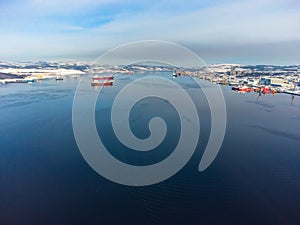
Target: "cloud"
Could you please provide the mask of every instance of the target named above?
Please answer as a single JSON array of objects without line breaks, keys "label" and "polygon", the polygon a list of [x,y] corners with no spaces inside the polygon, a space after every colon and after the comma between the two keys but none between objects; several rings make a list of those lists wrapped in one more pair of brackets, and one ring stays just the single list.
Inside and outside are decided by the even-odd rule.
[{"label": "cloud", "polygon": [[[26,0],[28,1],[16,1],[1,3],[0,24],[0,58],[19,56],[25,57],[36,56],[79,55],[104,51],[123,43],[145,39],[160,39],[179,43],[201,49],[211,50],[210,57],[220,58],[219,52],[212,49],[226,49],[221,55],[228,53],[232,58],[244,57],[245,53],[239,53],[239,48],[246,50],[246,45],[254,47],[250,51],[253,57],[260,58],[262,49],[278,45],[299,49],[300,33],[299,27],[300,15],[300,4],[295,0],[255,0],[251,1],[246,0],[236,1],[230,0],[206,1],[175,1],[171,2],[164,0],[155,4],[148,0],[135,1],[131,0],[72,0],[58,1]],[[274,51],[278,51],[283,49],[274,47]],[[274,52],[274,55],[283,54],[279,52]],[[294,52],[291,48],[286,52]],[[299,57],[296,53],[291,57]]]},{"label": "cloud", "polygon": [[174,15],[170,12],[163,12],[151,11],[133,15],[129,14],[122,15],[122,19],[115,20],[100,29],[104,32],[117,34],[121,34],[130,38],[135,37],[140,37],[165,38],[169,40],[180,41],[188,40],[193,41],[199,40],[205,43],[231,43],[229,42],[242,43],[283,41],[300,39],[300,31],[296,28],[299,26],[300,16],[299,10],[294,9],[270,11],[268,3],[270,2],[265,0],[265,4],[258,4],[255,0],[253,3],[245,2],[236,4],[236,3],[214,6],[207,8],[190,11]]}]

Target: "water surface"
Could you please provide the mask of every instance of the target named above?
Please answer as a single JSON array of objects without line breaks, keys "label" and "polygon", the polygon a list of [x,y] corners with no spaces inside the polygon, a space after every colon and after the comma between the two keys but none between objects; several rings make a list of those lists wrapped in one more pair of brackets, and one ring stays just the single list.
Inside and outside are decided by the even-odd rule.
[{"label": "water surface", "polygon": [[[226,102],[228,117],[226,133],[222,147],[216,159],[208,169],[200,173],[197,168],[209,137],[210,127],[210,113],[207,101],[190,78],[180,78],[176,80],[191,96],[197,106],[201,121],[201,132],[197,150],[188,164],[176,175],[161,183],[145,187],[129,187],[116,184],[100,176],[90,168],[81,155],[74,137],[72,127],[72,109],[73,97],[79,80],[69,77],[61,82],[51,80],[31,85],[15,84],[0,86],[0,224],[28,225],[33,224],[139,224],[300,224],[299,208],[300,194],[300,98],[282,94],[259,96],[255,93],[241,94],[231,91],[229,87],[222,87]],[[113,87],[105,87],[99,96],[95,112],[97,128],[105,145],[116,158],[127,163],[138,165],[152,164],[165,158],[171,153],[179,135],[180,125],[176,111],[165,101],[155,98],[146,98],[133,108],[130,119],[133,131],[139,138],[146,138],[149,134],[147,127],[149,119],[155,116],[164,117],[168,127],[168,133],[163,143],[155,150],[144,154],[133,151],[122,145],[114,135],[109,118],[112,101],[121,88],[143,74],[130,76],[123,75],[117,76]],[[172,79],[171,74],[155,74]]]}]

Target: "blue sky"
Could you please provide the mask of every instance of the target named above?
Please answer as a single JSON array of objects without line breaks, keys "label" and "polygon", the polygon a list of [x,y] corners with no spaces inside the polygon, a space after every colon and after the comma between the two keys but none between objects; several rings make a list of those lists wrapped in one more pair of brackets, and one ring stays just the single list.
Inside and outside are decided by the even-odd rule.
[{"label": "blue sky", "polygon": [[300,64],[300,2],[296,0],[215,0],[173,1],[167,0],[157,1],[143,0],[137,1],[127,0],[0,0],[0,60],[30,60],[71,58],[76,59],[95,59],[104,52],[121,44],[128,42],[153,39],[169,41],[184,45],[194,51],[208,63],[278,64]]}]

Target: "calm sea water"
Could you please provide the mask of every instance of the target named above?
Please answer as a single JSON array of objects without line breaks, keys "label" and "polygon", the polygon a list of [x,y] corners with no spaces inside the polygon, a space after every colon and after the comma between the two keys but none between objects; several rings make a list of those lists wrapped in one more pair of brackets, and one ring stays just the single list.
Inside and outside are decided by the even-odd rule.
[{"label": "calm sea water", "polygon": [[[229,87],[222,87],[226,103],[228,116],[226,133],[222,147],[217,157],[210,167],[202,173],[196,170],[208,140],[210,129],[210,111],[206,100],[189,77],[175,79],[190,95],[196,103],[201,123],[201,134],[195,154],[182,170],[164,182],[144,187],[130,187],[116,184],[102,177],[92,170],[80,154],[72,131],[72,106],[74,94],[79,79],[69,77],[63,81],[59,82],[51,80],[31,85],[18,84],[0,86],[0,224],[26,225],[39,224],[49,225],[58,224],[130,224],[134,225],[175,224],[289,224],[300,224],[299,208],[300,202],[300,98],[282,94],[259,96],[255,93],[241,94],[231,91]],[[142,138],[150,134],[146,127],[150,118],[157,116],[164,117],[168,128],[166,139],[158,149],[152,153],[138,154],[122,146],[113,133],[110,122],[110,110],[113,99],[123,86],[144,74],[129,76],[123,75],[117,76],[113,87],[105,87],[101,93],[96,106],[96,121],[98,131],[104,143],[114,156],[124,162],[137,165],[152,164],[165,158],[170,154],[178,139],[180,127],[176,111],[166,102],[156,98],[146,98],[133,108],[130,118],[133,132]],[[169,73],[156,74],[172,79]]]}]

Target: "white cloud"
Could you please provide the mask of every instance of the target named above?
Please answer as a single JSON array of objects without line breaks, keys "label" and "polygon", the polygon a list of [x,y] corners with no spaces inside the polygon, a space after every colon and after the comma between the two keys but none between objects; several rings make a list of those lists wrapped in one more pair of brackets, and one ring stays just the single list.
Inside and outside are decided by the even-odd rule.
[{"label": "white cloud", "polygon": [[[180,2],[161,1],[155,4],[147,0],[138,2],[139,6],[144,6],[142,11],[135,9],[137,5],[129,0],[125,1],[117,0],[112,1],[106,0],[67,0],[63,1],[55,0],[50,1],[30,0],[30,4],[16,3],[3,8],[0,18],[0,58],[19,56],[48,56],[80,54],[86,54],[100,50],[106,50],[119,44],[145,39],[159,39],[184,43],[190,43],[210,47],[226,47],[237,48],[241,45],[254,44],[263,44],[296,41],[300,41],[300,32],[298,28],[300,24],[300,10],[299,3],[294,0],[260,0],[250,1],[246,0],[238,1],[229,0],[225,1],[219,1],[214,5],[211,0],[202,2],[196,1],[191,1],[190,5],[186,2]],[[77,22],[83,13],[89,15],[89,10],[99,6],[99,16],[108,12],[100,10],[102,6],[110,5],[111,3],[126,6],[125,9],[116,9],[117,13],[111,13],[111,21],[96,28],[85,27]],[[65,20],[57,20],[55,15],[63,16],[67,15]]]},{"label": "white cloud", "polygon": [[261,9],[264,7],[270,7],[266,4],[270,1],[266,1],[263,3],[258,4],[255,2],[251,3],[247,2],[235,4],[235,3],[212,7],[174,15],[170,12],[155,12],[151,11],[146,13],[133,15],[129,14],[123,15],[121,19],[116,20],[98,30],[104,33],[109,33],[122,35],[123,38],[128,37],[129,41],[135,38],[161,38],[169,40],[180,41],[188,40],[191,41],[200,41],[204,43],[213,43],[218,44],[234,42],[236,43],[284,41],[291,40],[300,39],[300,31],[295,27],[299,27],[300,15],[300,10],[295,9],[291,9],[283,11],[270,11]]}]

